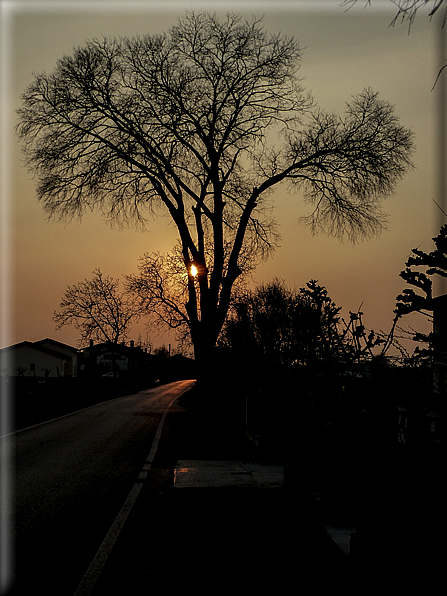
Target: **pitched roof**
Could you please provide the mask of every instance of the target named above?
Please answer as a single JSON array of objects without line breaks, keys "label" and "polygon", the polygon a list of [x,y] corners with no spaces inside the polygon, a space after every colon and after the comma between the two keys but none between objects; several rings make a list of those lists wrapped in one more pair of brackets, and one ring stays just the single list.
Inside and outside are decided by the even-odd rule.
[{"label": "pitched roof", "polygon": [[[78,350],[66,344],[48,338],[34,342],[26,341],[26,340],[0,349],[0,352],[4,352],[11,351],[23,347],[27,347],[41,351],[55,356],[67,358],[69,356],[57,349],[58,347],[74,353],[78,353]],[[52,344],[55,347],[53,348],[42,345],[46,343]]]},{"label": "pitched roof", "polygon": [[35,342],[33,342],[35,346],[36,345],[41,345],[45,343],[55,345],[53,346],[61,348],[77,353],[78,349],[73,347],[69,345],[50,338],[44,338],[46,339],[39,340]]}]

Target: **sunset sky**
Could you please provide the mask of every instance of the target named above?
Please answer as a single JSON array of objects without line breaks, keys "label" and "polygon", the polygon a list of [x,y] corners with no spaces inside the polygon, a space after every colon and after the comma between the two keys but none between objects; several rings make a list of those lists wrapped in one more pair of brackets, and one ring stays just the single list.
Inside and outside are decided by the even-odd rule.
[{"label": "sunset sky", "polygon": [[[290,1],[191,2],[187,1],[60,1],[55,2],[15,0],[6,7],[2,4],[2,183],[2,241],[7,244],[9,269],[4,266],[2,284],[9,298],[9,318],[2,312],[1,347],[25,340],[33,341],[48,337],[76,346],[79,332],[71,326],[56,332],[52,319],[67,286],[89,278],[96,267],[115,278],[136,272],[138,260],[144,252],[169,251],[176,241],[175,230],[166,217],[154,220],[149,233],[111,228],[94,212],[68,224],[48,222],[42,207],[36,200],[35,183],[23,165],[14,127],[21,94],[37,72],[53,70],[58,59],[89,39],[107,36],[129,36],[166,31],[189,9],[240,13],[248,17],[264,15],[264,27],[273,33],[281,32],[297,38],[305,49],[300,70],[305,88],[312,92],[321,109],[342,112],[346,101],[368,86],[393,104],[402,124],[415,131],[415,167],[398,186],[396,193],[386,201],[385,210],[389,214],[388,227],[379,237],[353,245],[321,234],[313,236],[297,219],[307,212],[300,195],[290,195],[284,187],[275,193],[275,212],[282,238],[281,245],[270,260],[257,269],[254,278],[258,282],[281,278],[290,286],[299,288],[312,278],[325,286],[344,316],[362,306],[366,327],[386,331],[390,328],[396,296],[405,286],[399,275],[412,248],[432,249],[431,239],[437,232],[441,219],[433,200],[438,200],[438,107],[441,85],[431,90],[442,61],[437,48],[439,22],[430,22],[425,11],[419,14],[409,34],[408,24],[389,25],[396,11],[390,0],[373,2],[370,8],[361,0],[347,13],[340,6],[340,0],[325,2]],[[155,347],[173,340],[148,331]],[[131,333],[132,339],[147,335],[141,323]]]}]

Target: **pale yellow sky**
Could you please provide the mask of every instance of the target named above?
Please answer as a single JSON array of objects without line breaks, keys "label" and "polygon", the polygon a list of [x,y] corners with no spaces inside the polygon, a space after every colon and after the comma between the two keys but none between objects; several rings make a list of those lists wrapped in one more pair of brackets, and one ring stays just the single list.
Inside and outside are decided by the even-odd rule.
[{"label": "pale yellow sky", "polygon": [[[271,259],[256,270],[255,281],[269,281],[276,276],[284,279],[288,285],[300,287],[313,278],[324,284],[344,315],[362,305],[366,325],[377,330],[390,328],[396,296],[405,286],[399,275],[412,248],[418,246],[431,251],[431,239],[436,233],[439,220],[433,201],[436,197],[437,90],[430,92],[440,63],[435,43],[437,26],[421,14],[409,34],[407,24],[388,27],[394,13],[391,2],[377,2],[376,6],[365,10],[363,2],[347,13],[340,9],[338,0],[327,2],[169,2],[95,2],[22,2],[18,0],[7,14],[8,41],[2,46],[3,59],[8,64],[10,76],[8,92],[2,94],[2,112],[8,114],[8,124],[15,124],[14,110],[20,105],[20,94],[32,80],[33,72],[51,71],[58,59],[90,38],[162,32],[174,24],[188,8],[236,12],[264,17],[265,29],[295,36],[305,48],[301,68],[305,88],[310,90],[321,107],[328,110],[342,111],[345,102],[365,87],[370,87],[395,106],[402,123],[414,130],[417,150],[414,159],[416,168],[398,185],[396,193],[384,204],[389,217],[388,229],[377,238],[353,246],[321,234],[314,236],[296,220],[307,211],[300,196],[289,194],[285,187],[274,194],[275,211],[282,238],[281,245]],[[138,259],[145,252],[170,250],[175,241],[175,232],[166,217],[155,220],[149,233],[112,229],[95,212],[67,225],[46,221],[43,210],[36,200],[33,180],[21,163],[20,150],[14,134],[9,135],[7,160],[10,175],[8,196],[11,209],[11,301],[14,306],[14,323],[1,338],[2,345],[50,337],[74,345],[79,337],[77,331],[71,327],[56,333],[51,318],[67,286],[89,277],[95,267],[116,278],[135,272]],[[172,340],[153,335],[154,346]],[[134,339],[145,332],[141,324],[131,335]]]}]

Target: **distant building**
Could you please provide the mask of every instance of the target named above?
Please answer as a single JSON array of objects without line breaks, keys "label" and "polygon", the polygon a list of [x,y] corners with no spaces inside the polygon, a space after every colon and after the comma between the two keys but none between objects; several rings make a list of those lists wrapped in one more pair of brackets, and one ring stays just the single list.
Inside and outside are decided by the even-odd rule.
[{"label": "distant building", "polygon": [[73,377],[77,376],[78,368],[78,350],[68,345],[49,338],[35,342],[25,341],[4,348],[0,350],[0,375],[15,377],[19,376],[28,377]]},{"label": "distant building", "polygon": [[126,375],[146,373],[150,370],[152,361],[155,357],[139,346],[135,346],[133,340],[128,347],[124,343],[118,344],[114,344],[107,342],[96,344],[91,340],[89,346],[80,351],[80,374],[90,376],[101,376],[113,372],[114,362],[118,376],[122,374]]},{"label": "distant building", "polygon": [[145,379],[152,382],[158,381],[163,382],[185,379],[195,378],[195,361],[180,355],[175,355],[170,357],[158,356],[148,353],[147,349],[136,346],[132,340],[129,345],[107,342],[95,344],[91,340],[89,346],[81,350],[79,356],[79,376],[92,377],[113,376],[115,360],[115,372],[120,377]]},{"label": "distant building", "polygon": [[173,380],[195,379],[197,374],[195,361],[192,359],[182,355],[176,354],[164,360],[161,373],[165,378],[167,380]]}]

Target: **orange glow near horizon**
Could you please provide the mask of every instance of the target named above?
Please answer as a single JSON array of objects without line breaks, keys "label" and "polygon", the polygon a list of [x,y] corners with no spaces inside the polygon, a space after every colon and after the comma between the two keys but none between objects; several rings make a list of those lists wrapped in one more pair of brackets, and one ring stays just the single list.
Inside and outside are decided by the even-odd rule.
[{"label": "orange glow near horizon", "polygon": [[[290,288],[301,288],[312,278],[324,286],[346,319],[362,305],[366,328],[387,332],[392,324],[396,297],[406,287],[400,275],[412,248],[432,251],[431,238],[438,234],[437,214],[432,197],[440,204],[434,167],[439,151],[435,142],[439,120],[435,113],[441,88],[438,84],[430,94],[434,81],[432,63],[442,66],[445,56],[437,56],[435,38],[439,25],[420,15],[410,36],[406,25],[388,27],[394,15],[393,5],[386,10],[373,1],[366,11],[359,2],[347,15],[343,10],[319,8],[318,3],[270,3],[266,11],[239,3],[236,12],[250,21],[253,13],[266,14],[261,23],[268,34],[291,36],[304,48],[298,74],[305,93],[309,92],[324,112],[344,115],[346,101],[368,87],[395,106],[400,123],[414,131],[416,144],[414,167],[396,186],[395,194],[382,205],[389,218],[381,235],[352,245],[323,233],[315,234],[299,220],[312,210],[302,189],[292,194],[286,184],[274,187],[264,206],[272,209],[282,239],[268,260],[255,259],[256,267],[246,279],[249,289],[278,277]],[[74,347],[79,339],[79,330],[72,325],[55,330],[53,316],[67,287],[89,278],[96,267],[116,280],[138,272],[138,260],[145,252],[169,254],[178,240],[178,233],[170,218],[161,209],[156,219],[148,218],[147,232],[141,233],[132,226],[110,226],[100,210],[85,213],[81,222],[76,218],[71,222],[49,222],[36,195],[36,181],[27,171],[16,135],[9,134],[2,141],[10,160],[4,167],[11,180],[0,191],[9,206],[11,227],[2,228],[2,237],[11,238],[6,270],[8,279],[2,278],[2,289],[8,284],[10,311],[3,322],[0,347],[49,337]],[[184,8],[177,3],[178,10],[148,2],[143,7],[129,8],[123,14],[117,3],[89,14],[78,2],[70,13],[55,7],[47,10],[29,9],[13,13],[5,55],[11,83],[5,86],[5,121],[16,122],[16,110],[22,108],[21,95],[33,79],[33,73],[52,72],[60,58],[91,39],[157,35],[169,30],[185,17]],[[176,263],[183,283],[199,286],[198,271],[204,283],[209,273],[199,257],[196,265],[191,251],[187,260]],[[176,342],[175,335],[157,335],[154,330],[150,335],[155,347]],[[142,319],[131,328],[131,338],[147,337],[146,320]],[[415,314],[415,321],[408,324],[425,334],[431,327]],[[268,150],[281,149],[284,139],[270,136],[266,141]],[[215,12],[225,20],[227,8],[223,6]]]}]

